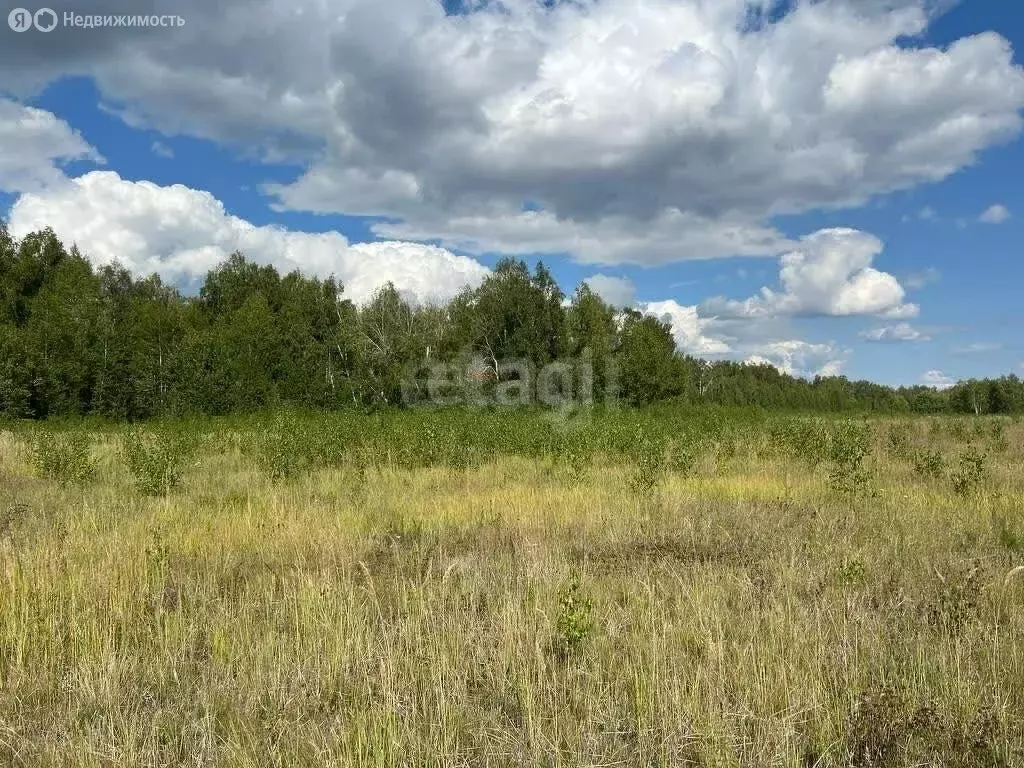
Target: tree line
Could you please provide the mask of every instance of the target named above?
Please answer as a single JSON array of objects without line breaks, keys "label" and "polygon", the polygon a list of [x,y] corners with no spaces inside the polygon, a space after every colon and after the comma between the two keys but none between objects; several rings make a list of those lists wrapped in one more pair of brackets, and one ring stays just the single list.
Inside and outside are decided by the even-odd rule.
[{"label": "tree line", "polygon": [[236,253],[208,273],[197,295],[188,297],[155,275],[137,280],[119,264],[94,268],[75,247],[67,248],[49,228],[15,241],[0,221],[0,417],[27,418],[91,415],[130,420],[190,414],[220,415],[286,405],[325,409],[406,404],[410,374],[434,362],[471,358],[493,372],[492,386],[503,377],[501,360],[525,360],[537,368],[562,359],[589,361],[595,400],[600,401],[614,388],[619,399],[633,405],[670,401],[797,410],[950,413],[1018,413],[1024,411],[1024,384],[1017,376],[961,383],[946,392],[926,387],[895,388],[840,377],[794,378],[766,365],[703,361],[678,352],[668,324],[630,309],[619,311],[582,283],[568,301],[543,263],[531,271],[523,261],[506,259],[475,289],[468,288],[443,307],[411,304],[389,283],[362,307],[346,298],[340,282],[293,273],[281,276],[274,267],[255,264]]}]

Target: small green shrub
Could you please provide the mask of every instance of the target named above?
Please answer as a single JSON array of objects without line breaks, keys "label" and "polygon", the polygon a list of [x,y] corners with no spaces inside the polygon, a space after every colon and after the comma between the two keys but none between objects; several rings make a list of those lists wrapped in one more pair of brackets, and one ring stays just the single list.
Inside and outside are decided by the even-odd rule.
[{"label": "small green shrub", "polygon": [[633,473],[630,479],[630,486],[634,493],[643,501],[649,501],[656,495],[666,473],[665,447],[663,441],[647,436],[641,436],[638,440],[633,456]]},{"label": "small green shrub", "polygon": [[864,462],[871,452],[872,437],[869,425],[861,422],[846,422],[835,429],[830,436],[829,445],[829,458],[832,465],[829,476],[829,484],[834,491],[850,495],[864,494],[870,491],[871,475],[864,466]]},{"label": "small green shrub", "polygon": [[325,429],[318,429],[290,414],[278,414],[270,426],[259,430],[250,437],[248,448],[260,469],[275,483],[286,481],[299,476],[318,463],[333,463],[337,461],[340,448],[337,439]]},{"label": "small green shrub", "polygon": [[729,462],[736,458],[738,451],[737,441],[733,435],[724,435],[718,442],[716,448],[716,457],[718,462],[724,464]]},{"label": "small green shrub", "polygon": [[89,437],[83,432],[70,432],[55,434],[47,429],[36,435],[31,447],[32,464],[36,472],[44,478],[55,480],[60,483],[82,485],[90,481],[95,476],[96,464],[91,455]]},{"label": "small green shrub", "polygon": [[557,642],[560,651],[567,656],[575,656],[580,653],[593,632],[592,609],[592,601],[582,591],[580,574],[574,572],[559,598],[559,612],[556,624]]},{"label": "small green shrub", "polygon": [[958,468],[951,478],[953,491],[958,495],[964,497],[969,495],[977,489],[985,479],[986,471],[986,455],[972,448],[961,454]]},{"label": "small green shrub", "polygon": [[145,432],[134,430],[124,436],[121,450],[123,458],[139,492],[151,496],[165,495],[179,486],[185,466],[194,454],[195,448],[194,439],[189,436],[172,434],[168,432]]},{"label": "small green shrub", "polygon": [[564,466],[572,483],[579,484],[584,480],[593,462],[593,452],[584,444],[578,441],[569,441],[557,457],[558,463]]},{"label": "small green shrub", "polygon": [[913,458],[913,465],[915,473],[925,478],[938,479],[942,479],[945,474],[945,461],[940,451],[936,449],[923,449],[914,453]]},{"label": "small green shrub", "polygon": [[815,468],[828,459],[829,449],[829,435],[820,420],[788,419],[773,425],[771,439],[784,453],[801,460],[811,468]]},{"label": "small green shrub", "polygon": [[975,565],[965,571],[955,571],[946,577],[939,574],[940,585],[935,599],[928,604],[928,617],[931,624],[950,634],[955,634],[960,632],[977,619],[981,608],[982,588],[980,569]]},{"label": "small green shrub", "polygon": [[829,437],[829,460],[835,464],[846,466],[854,466],[859,465],[870,455],[872,438],[870,426],[866,423],[850,421],[842,424],[835,428]]},{"label": "small green shrub", "polygon": [[970,433],[965,422],[961,419],[956,419],[949,422],[948,427],[948,435],[954,440],[961,443],[969,443],[971,439]]},{"label": "small green shrub", "polygon": [[1002,454],[1009,450],[1009,441],[1006,435],[1005,424],[1002,420],[993,421],[989,430],[989,442],[993,452]]},{"label": "small green shrub", "polygon": [[841,586],[857,586],[862,584],[866,581],[867,573],[867,568],[859,559],[848,559],[843,562],[836,574],[836,582]]},{"label": "small green shrub", "polygon": [[693,439],[680,438],[672,441],[669,445],[667,463],[667,468],[672,472],[684,475],[692,474],[701,456],[701,446]]},{"label": "small green shrub", "polygon": [[889,456],[894,459],[903,460],[911,459],[914,455],[911,439],[911,430],[910,425],[903,423],[889,425],[887,436],[886,449]]}]

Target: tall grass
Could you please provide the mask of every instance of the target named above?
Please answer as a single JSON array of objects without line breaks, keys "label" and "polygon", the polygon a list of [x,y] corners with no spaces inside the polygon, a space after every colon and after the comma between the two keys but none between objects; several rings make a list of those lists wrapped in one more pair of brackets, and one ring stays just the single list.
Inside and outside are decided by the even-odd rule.
[{"label": "tall grass", "polygon": [[[0,433],[0,763],[16,765],[717,766],[1016,766],[1024,761],[1024,573],[1024,430],[1019,423],[925,420],[869,424],[664,411],[620,411],[563,423],[540,414],[448,412],[276,416],[160,425],[147,431],[198,449],[155,497],[140,492],[126,459],[134,433],[119,429],[85,434],[94,470],[82,483],[63,484],[32,468],[33,427]],[[953,476],[919,471],[914,457],[935,451]],[[275,455],[274,434],[296,444],[300,462]],[[867,478],[873,493],[853,493],[837,479]]]}]

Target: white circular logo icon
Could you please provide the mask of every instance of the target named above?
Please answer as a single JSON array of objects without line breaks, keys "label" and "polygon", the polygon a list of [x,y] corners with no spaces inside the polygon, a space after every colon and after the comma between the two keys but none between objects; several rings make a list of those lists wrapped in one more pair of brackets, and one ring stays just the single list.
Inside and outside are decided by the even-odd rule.
[{"label": "white circular logo icon", "polygon": [[35,14],[33,18],[34,25],[36,29],[42,32],[50,32],[57,26],[58,20],[56,13],[52,9],[46,8],[41,8]]},{"label": "white circular logo icon", "polygon": [[33,16],[31,12],[22,8],[16,8],[9,12],[8,19],[9,27],[16,32],[25,32],[33,26]]}]

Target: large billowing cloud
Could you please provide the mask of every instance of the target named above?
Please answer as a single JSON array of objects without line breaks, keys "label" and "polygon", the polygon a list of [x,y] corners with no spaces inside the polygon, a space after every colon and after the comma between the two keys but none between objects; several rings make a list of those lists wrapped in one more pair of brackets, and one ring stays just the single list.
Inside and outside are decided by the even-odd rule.
[{"label": "large billowing cloud", "polygon": [[641,309],[645,314],[649,314],[670,325],[678,349],[688,354],[700,357],[722,356],[730,352],[729,344],[723,339],[708,334],[709,322],[701,318],[696,306],[683,306],[673,300],[659,301],[643,304]]},{"label": "large billowing cloud", "polygon": [[772,365],[782,372],[790,375],[803,377],[824,376],[835,376],[841,374],[847,352],[830,343],[812,343],[801,340],[785,340],[764,344],[746,359],[747,364],[763,364]]},{"label": "large billowing cloud", "polygon": [[66,123],[49,112],[0,98],[0,191],[11,192],[36,191],[62,183],[66,178],[60,166],[70,161],[79,160],[102,162],[102,158]]},{"label": "large billowing cloud", "polygon": [[[226,213],[216,198],[196,190],[125,181],[113,174],[91,172],[69,183],[60,169],[68,160],[101,160],[72,129],[54,116],[0,98],[0,190],[25,193],[9,215],[15,235],[49,224],[99,262],[117,258],[139,272],[158,271],[172,278],[198,276],[236,248],[261,262],[342,278],[350,295],[362,301],[386,279],[419,300],[441,300],[484,277],[485,267],[446,249],[517,254],[554,253],[597,265],[657,265],[684,259],[740,255],[782,258],[778,285],[746,300],[717,299],[693,308],[669,300],[640,307],[670,322],[678,345],[690,354],[736,356],[801,374],[837,372],[847,353],[834,345],[794,340],[790,318],[867,315],[904,320],[917,314],[898,279],[874,266],[882,245],[867,233],[829,229],[792,242],[774,226],[775,215],[858,205],[874,195],[940,180],[973,163],[981,151],[1021,132],[1024,78],[1007,41],[992,32],[964,38],[941,50],[919,43],[941,2],[921,0],[471,0],[467,14],[447,15],[437,0],[181,0],[173,8],[186,22],[182,28],[73,30],[9,35],[0,49],[0,91],[26,96],[59,75],[92,76],[107,107],[133,124],[230,143],[255,159],[296,159],[304,169],[291,181],[264,187],[275,209],[387,217],[371,226],[383,243],[351,244],[339,233],[311,234],[253,225]],[[90,15],[161,14],[169,11],[154,0],[93,0]],[[879,341],[909,337],[908,325],[878,330]],[[71,0],[50,0],[57,13],[84,11]],[[606,282],[603,289],[626,298],[629,286]],[[444,249],[410,244],[409,240],[439,241]],[[1005,220],[1005,208],[984,217]]]},{"label": "large billowing cloud", "polygon": [[669,324],[678,349],[683,353],[704,359],[729,358],[739,359],[751,364],[771,365],[783,373],[799,377],[832,376],[840,374],[850,354],[849,350],[838,346],[835,342],[817,343],[791,337],[793,331],[786,323],[773,320],[752,322],[746,319],[725,321],[703,317],[698,307],[681,305],[673,300],[642,303],[639,309]]},{"label": "large billowing cloud", "polygon": [[912,317],[918,314],[918,306],[904,302],[906,292],[895,277],[872,267],[873,260],[884,250],[882,242],[870,234],[850,229],[826,229],[804,237],[796,249],[782,256],[780,274],[781,291],[766,287],[757,295],[741,301],[716,298],[705,303],[703,310],[705,314],[753,319],[778,316],[842,316],[877,315],[894,318]]},{"label": "large billowing cloud", "polygon": [[16,238],[49,225],[66,242],[75,242],[94,263],[102,264],[118,261],[138,274],[158,273],[172,280],[200,277],[237,249],[257,262],[272,264],[283,272],[298,270],[308,274],[335,275],[344,283],[346,295],[360,303],[368,300],[376,289],[389,280],[406,296],[418,302],[446,301],[466,285],[479,285],[488,270],[476,261],[436,247],[400,242],[350,243],[338,232],[308,233],[255,225],[227,213],[221,202],[209,194],[179,185],[164,187],[150,183],[123,180],[114,172],[92,172],[47,191],[22,195],[12,208],[9,227]]},{"label": "large billowing cloud", "polygon": [[[301,158],[308,170],[292,183],[267,187],[279,206],[298,210],[386,215],[395,221],[377,226],[381,237],[438,239],[447,246],[512,252],[564,252],[591,263],[661,263],[686,258],[732,255],[776,255],[787,247],[769,222],[774,214],[857,204],[873,195],[941,179],[973,162],[979,151],[1020,132],[1024,79],[1006,40],[992,32],[965,38],[944,49],[908,46],[929,27],[932,1],[920,0],[793,0],[784,14],[769,0],[601,0],[582,2],[492,0],[462,15],[446,15],[439,0],[183,0],[173,9],[187,21],[179,30],[58,30],[50,35],[14,35],[0,52],[0,88],[27,88],[60,72],[93,74],[102,92],[131,121]],[[91,13],[148,13],[156,0],[96,0]],[[74,3],[54,0],[59,13]]]}]

